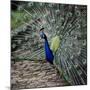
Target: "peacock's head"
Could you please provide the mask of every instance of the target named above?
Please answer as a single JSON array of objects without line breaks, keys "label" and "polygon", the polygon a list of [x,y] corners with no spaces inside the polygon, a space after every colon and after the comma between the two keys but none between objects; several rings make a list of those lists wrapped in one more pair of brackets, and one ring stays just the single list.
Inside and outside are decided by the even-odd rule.
[{"label": "peacock's head", "polygon": [[47,38],[44,32],[44,28],[41,28],[40,31],[40,37],[43,39],[47,39]]}]

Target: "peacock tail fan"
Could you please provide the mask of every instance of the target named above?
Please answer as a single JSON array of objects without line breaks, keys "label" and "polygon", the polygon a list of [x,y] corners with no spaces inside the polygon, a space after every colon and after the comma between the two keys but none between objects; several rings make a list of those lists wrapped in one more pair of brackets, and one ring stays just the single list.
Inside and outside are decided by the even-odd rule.
[{"label": "peacock tail fan", "polygon": [[[43,26],[45,29],[45,33],[46,33],[51,50],[55,53],[54,56],[55,57],[54,60],[56,67],[63,73],[63,77],[72,85],[83,85],[87,84],[87,6],[85,5],[78,5],[60,4],[50,3],[32,2],[23,2],[17,5],[17,4],[12,2],[12,4],[16,6],[17,8],[16,7],[17,12],[13,12],[12,10],[11,16],[12,20],[15,22],[14,26],[12,21],[12,23],[11,40],[12,41],[11,43],[12,57],[16,57],[20,58],[20,56],[23,60],[23,57],[30,59],[45,59],[45,54],[43,46],[44,41],[41,40],[38,32]],[[20,16],[20,13],[22,13],[21,18],[18,20],[17,16]],[[16,16],[14,15],[17,14]]]}]

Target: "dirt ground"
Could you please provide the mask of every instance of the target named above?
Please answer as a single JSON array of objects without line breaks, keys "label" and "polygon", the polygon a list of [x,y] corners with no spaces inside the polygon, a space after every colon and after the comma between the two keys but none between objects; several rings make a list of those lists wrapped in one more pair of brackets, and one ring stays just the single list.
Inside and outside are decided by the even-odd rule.
[{"label": "dirt ground", "polygon": [[66,83],[64,79],[59,76],[56,71],[55,68],[51,67],[53,66],[51,65],[47,62],[43,62],[27,61],[18,61],[20,62],[16,62],[16,63],[11,65],[11,89],[13,90],[28,89],[33,88],[37,88],[52,87],[63,86],[67,86],[68,84]]}]

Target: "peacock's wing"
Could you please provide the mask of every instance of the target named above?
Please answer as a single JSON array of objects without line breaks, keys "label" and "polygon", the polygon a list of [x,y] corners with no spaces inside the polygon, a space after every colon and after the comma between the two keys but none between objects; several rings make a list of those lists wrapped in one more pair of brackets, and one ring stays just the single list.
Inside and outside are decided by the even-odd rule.
[{"label": "peacock's wing", "polygon": [[60,37],[56,35],[56,36],[52,38],[51,42],[51,46],[50,47],[53,53],[55,54],[58,49],[60,46]]}]

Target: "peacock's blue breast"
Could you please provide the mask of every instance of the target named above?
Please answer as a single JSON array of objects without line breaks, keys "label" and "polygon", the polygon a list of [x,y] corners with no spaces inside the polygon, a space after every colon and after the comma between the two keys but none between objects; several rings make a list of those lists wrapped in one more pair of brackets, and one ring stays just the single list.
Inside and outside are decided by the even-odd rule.
[{"label": "peacock's blue breast", "polygon": [[54,57],[53,53],[50,48],[47,40],[45,40],[45,49],[46,59],[49,63],[53,64]]}]

